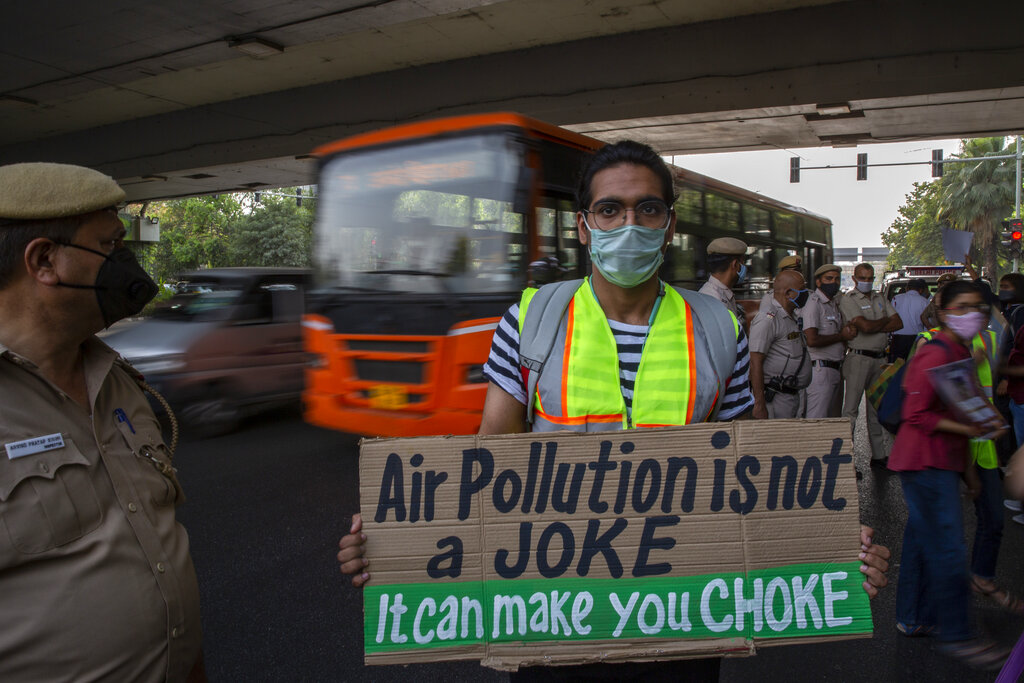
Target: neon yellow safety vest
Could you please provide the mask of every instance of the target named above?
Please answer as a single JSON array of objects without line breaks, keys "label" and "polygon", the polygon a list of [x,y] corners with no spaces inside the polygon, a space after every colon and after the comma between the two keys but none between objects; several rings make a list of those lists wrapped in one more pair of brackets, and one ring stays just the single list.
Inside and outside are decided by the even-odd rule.
[{"label": "neon yellow safety vest", "polygon": [[[985,355],[985,360],[977,365],[977,372],[980,383],[990,401],[994,401],[992,362],[995,356],[997,345],[996,333],[986,329],[973,338],[971,344],[972,353],[981,350]],[[971,439],[970,444],[972,456],[977,464],[984,469],[995,469],[998,465],[998,459],[994,440],[979,440]],[[931,340],[938,331],[937,327],[917,335],[926,340]]]},{"label": "neon yellow safety vest", "polygon": [[[602,431],[687,424],[708,419],[719,400],[719,383],[704,336],[694,333],[696,317],[681,295],[671,287],[666,287],[645,341],[634,385],[631,415],[627,411],[621,388],[617,345],[605,315],[590,286],[584,284],[577,289],[562,316],[553,349],[538,380],[536,394],[528,399],[534,401],[534,431]],[[521,335],[530,302],[537,290],[527,289],[520,300],[519,325]]]}]

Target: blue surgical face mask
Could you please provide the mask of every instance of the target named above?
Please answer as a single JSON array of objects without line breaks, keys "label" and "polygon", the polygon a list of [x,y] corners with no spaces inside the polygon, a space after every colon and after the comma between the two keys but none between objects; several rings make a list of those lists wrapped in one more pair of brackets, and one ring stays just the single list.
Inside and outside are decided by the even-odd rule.
[{"label": "blue surgical face mask", "polygon": [[590,254],[594,265],[608,282],[623,288],[632,288],[650,279],[657,271],[663,261],[663,249],[665,237],[665,230],[648,228],[637,225],[626,225],[610,230],[591,229]]},{"label": "blue surgical face mask", "polygon": [[744,284],[746,281],[748,273],[746,264],[741,264],[741,266],[736,283],[737,286]]},{"label": "blue surgical face mask", "polygon": [[868,282],[856,281],[856,289],[863,294],[867,294],[871,292],[873,287],[873,282]]}]

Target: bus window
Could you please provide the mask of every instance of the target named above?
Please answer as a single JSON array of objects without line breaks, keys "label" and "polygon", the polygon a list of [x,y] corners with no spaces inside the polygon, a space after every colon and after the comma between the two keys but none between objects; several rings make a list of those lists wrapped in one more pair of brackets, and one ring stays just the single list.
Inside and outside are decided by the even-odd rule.
[{"label": "bus window", "polygon": [[758,247],[748,251],[748,278],[753,282],[770,280],[774,274],[772,270],[773,265],[770,260],[770,253],[773,249],[766,247]]},{"label": "bus window", "polygon": [[580,251],[575,213],[572,202],[563,199],[559,203],[558,218],[558,226],[560,238],[559,249],[559,260],[561,265],[567,269],[567,278],[582,277]]},{"label": "bus window", "polygon": [[546,207],[537,207],[536,212],[538,253],[541,256],[557,255],[557,230],[556,225],[557,217],[557,213],[555,209]]},{"label": "bus window", "polygon": [[536,212],[538,252],[539,257],[556,256],[561,266],[567,269],[567,278],[576,277],[579,270],[579,245],[574,211],[572,202],[566,199],[545,198],[545,206],[538,207]]},{"label": "bus window", "polygon": [[411,190],[400,194],[395,202],[393,217],[400,222],[426,218],[430,224],[441,226],[461,227],[469,225],[471,202],[468,196],[423,190]]},{"label": "bus window", "polygon": [[827,244],[826,229],[826,225],[820,222],[805,218],[801,220],[803,229],[804,239],[809,242],[813,242],[823,244]]},{"label": "bus window", "polygon": [[795,216],[790,213],[779,212],[775,214],[775,235],[778,240],[788,243],[796,244],[799,241],[797,231],[797,221]]},{"label": "bus window", "polygon": [[515,212],[513,204],[520,191],[521,147],[501,134],[488,133],[460,138],[424,141],[405,146],[359,150],[330,158],[322,168],[320,187],[324,195],[319,203],[314,248],[318,280],[323,287],[355,287],[363,290],[432,293],[518,291],[524,283],[527,242],[525,215]]},{"label": "bus window", "polygon": [[679,191],[679,196],[674,206],[676,213],[678,222],[689,224],[697,226],[703,225],[703,193],[699,190],[688,187],[684,187]]},{"label": "bus window", "polygon": [[738,202],[713,194],[709,193],[705,195],[706,203],[707,223],[709,228],[736,232],[740,231],[740,206]]},{"label": "bus window", "polygon": [[744,231],[748,234],[770,237],[771,233],[770,224],[770,212],[765,209],[748,205],[743,205]]},{"label": "bus window", "polygon": [[665,263],[661,272],[664,279],[672,283],[678,283],[695,282],[698,278],[698,266],[696,256],[700,251],[697,247],[697,238],[693,235],[677,233],[673,236],[671,244],[665,255]]},{"label": "bus window", "polygon": [[[778,264],[787,257],[793,255],[798,255],[796,249],[782,248],[777,247],[772,250],[773,254],[772,268],[773,275],[778,269]],[[803,259],[803,255],[799,255]]]}]

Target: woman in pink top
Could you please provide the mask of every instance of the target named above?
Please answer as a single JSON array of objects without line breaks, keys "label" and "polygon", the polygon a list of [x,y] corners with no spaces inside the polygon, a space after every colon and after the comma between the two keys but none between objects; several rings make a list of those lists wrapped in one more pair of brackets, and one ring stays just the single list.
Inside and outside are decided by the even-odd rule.
[{"label": "woman in pink top", "polygon": [[906,368],[904,380],[905,398],[902,411],[903,421],[894,442],[888,468],[899,472],[908,512],[904,537],[897,595],[897,628],[907,636],[934,635],[944,652],[978,668],[991,669],[1000,667],[1007,653],[992,642],[975,636],[970,623],[968,565],[960,502],[960,480],[963,475],[972,491],[978,491],[977,474],[971,464],[968,440],[991,431],[988,426],[960,423],[936,393],[926,371],[931,368],[971,357],[967,344],[988,323],[989,311],[978,286],[968,280],[946,284],[939,313],[940,331],[934,340],[921,347]]}]

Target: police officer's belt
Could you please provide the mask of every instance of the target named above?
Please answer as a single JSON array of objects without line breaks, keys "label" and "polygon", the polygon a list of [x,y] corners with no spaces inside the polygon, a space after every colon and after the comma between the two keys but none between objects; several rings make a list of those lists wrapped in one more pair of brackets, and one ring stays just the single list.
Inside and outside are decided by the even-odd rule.
[{"label": "police officer's belt", "polygon": [[842,365],[842,361],[820,360],[812,360],[812,366],[816,366],[828,368],[836,370],[840,370]]},{"label": "police officer's belt", "polygon": [[850,349],[850,352],[861,355],[877,359],[881,359],[885,357],[884,351],[873,351],[861,349]]}]

